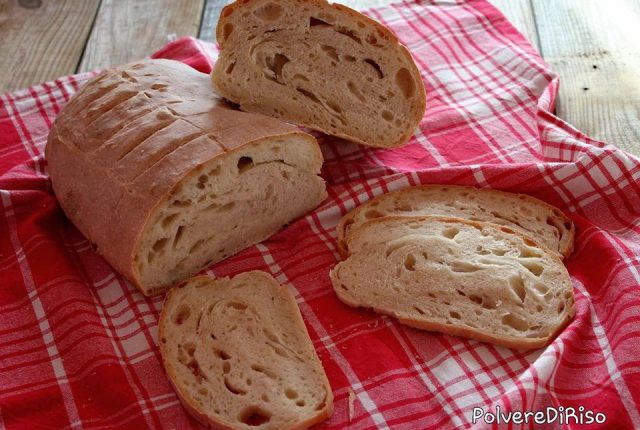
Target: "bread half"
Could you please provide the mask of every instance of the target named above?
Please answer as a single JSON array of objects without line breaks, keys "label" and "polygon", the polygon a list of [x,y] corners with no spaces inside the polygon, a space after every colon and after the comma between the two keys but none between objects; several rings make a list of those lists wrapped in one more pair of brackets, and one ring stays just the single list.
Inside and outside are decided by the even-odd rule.
[{"label": "bread half", "polygon": [[413,327],[471,338],[511,348],[528,349],[545,346],[571,320],[575,312],[572,284],[566,269],[556,254],[508,227],[449,218],[425,217],[387,217],[366,222],[353,232],[347,241],[351,255],[331,271],[333,287],[340,300],[351,306],[365,307],[397,318],[400,322]]},{"label": "bread half", "polygon": [[342,257],[348,256],[348,240],[350,232],[368,220],[388,216],[444,216],[503,225],[533,238],[538,242],[565,257],[572,253],[575,229],[572,221],[559,209],[531,196],[501,191],[492,189],[450,185],[420,185],[381,195],[357,207],[343,217],[337,226],[338,246]]},{"label": "bread half", "polygon": [[331,415],[333,408],[333,396],[329,383],[309,337],[292,293],[264,272],[252,271],[229,278],[213,279],[206,276],[195,277],[174,288],[167,294],[159,325],[160,350],[167,374],[184,406],[199,421],[214,428],[237,429],[302,429],[323,421]]},{"label": "bread half", "polygon": [[221,48],[220,56],[214,67],[212,78],[217,89],[226,98],[240,105],[243,110],[262,113],[363,144],[378,147],[396,147],[407,143],[425,113],[425,89],[418,70],[409,52],[391,31],[379,23],[347,7],[322,0],[246,0],[236,2],[224,8],[217,26],[217,38]]},{"label": "bread half", "polygon": [[326,196],[324,181],[319,176],[323,158],[316,140],[294,127],[269,117],[235,110],[213,93],[209,77],[181,63],[168,60],[147,60],[104,71],[85,85],[59,113],[50,131],[46,154],[54,191],[64,211],[82,233],[94,243],[108,262],[147,295],[161,293],[176,282],[193,275],[202,269],[270,236],[286,224],[317,206]]}]

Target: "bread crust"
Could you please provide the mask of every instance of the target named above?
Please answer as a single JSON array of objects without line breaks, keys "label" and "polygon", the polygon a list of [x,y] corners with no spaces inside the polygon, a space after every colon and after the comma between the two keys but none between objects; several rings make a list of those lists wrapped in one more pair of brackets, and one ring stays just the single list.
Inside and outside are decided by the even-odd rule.
[{"label": "bread crust", "polygon": [[[380,35],[391,42],[396,44],[399,51],[405,58],[408,69],[414,81],[422,83],[422,77],[408,48],[400,42],[397,36],[390,29],[373,19],[353,9],[343,5],[329,2],[325,0],[286,0],[295,5],[300,4],[312,4],[322,9],[335,11],[348,16],[353,22],[355,26],[355,21],[363,21],[376,28]],[[411,130],[390,145],[386,145],[373,141],[365,141],[354,136],[326,129],[314,124],[304,124],[309,128],[326,134],[331,135],[363,145],[382,148],[399,147],[407,143],[413,135],[415,130]],[[233,14],[239,9],[248,8],[264,0],[237,0],[223,8],[216,29],[216,34],[221,50],[224,50],[226,44],[224,38],[224,28]],[[412,123],[418,124],[424,115],[426,108],[426,93],[424,85],[417,85],[415,89],[418,93],[417,100],[419,104],[416,115],[412,119]],[[221,89],[216,80],[215,68],[211,78],[216,88]]]},{"label": "bread crust", "polygon": [[[322,163],[322,154],[314,138],[292,126],[264,116],[235,111],[212,92],[209,77],[177,61],[156,59],[137,62],[107,70],[90,80],[59,113],[52,126],[45,151],[54,192],[67,216],[86,237],[97,246],[97,252],[143,293],[150,294],[141,285],[134,258],[139,245],[141,235],[158,205],[162,204],[194,169],[210,161],[274,137],[295,136],[310,142],[318,168]],[[158,160],[134,156],[134,151],[121,155],[130,140],[126,134],[117,135],[140,124],[140,129],[163,121],[184,124],[184,129],[192,129],[197,137]],[[167,137],[167,141],[183,139],[179,131]],[[100,101],[113,96],[116,105]],[[115,135],[111,130],[121,127]],[[173,90],[166,92],[166,84]],[[135,178],[132,172],[140,172]]]},{"label": "bread crust", "polygon": [[[167,326],[170,318],[166,314],[168,307],[177,291],[191,283],[206,282],[211,282],[212,278],[203,274],[184,281],[178,284],[168,292],[165,298],[158,326],[158,334],[164,367],[171,385],[174,389],[182,405],[192,417],[205,426],[218,429],[231,430],[239,428],[228,422],[207,414],[199,410],[197,406],[191,403],[188,396],[174,383],[178,378],[176,368],[168,358],[168,354],[163,352],[165,348],[162,339],[166,338]],[[324,387],[327,394],[325,401],[325,407],[314,415],[305,420],[299,422],[295,425],[281,430],[302,430],[324,421],[333,414],[333,393],[328,380],[325,375]],[[243,273],[235,276],[248,278],[256,276],[281,290],[286,298],[291,312],[297,314],[300,329],[306,331],[302,316],[296,302],[284,286],[280,285],[269,275],[264,272],[255,270]],[[215,282],[229,282],[231,277],[218,278]]]},{"label": "bread crust", "polygon": [[[376,306],[368,307],[376,312],[394,317],[401,323],[418,329],[439,332],[444,334],[472,339],[514,349],[527,350],[540,348],[549,344],[571,321],[575,315],[575,304],[572,300],[571,305],[563,319],[548,336],[541,338],[516,338],[508,336],[502,336],[486,332],[470,327],[457,326],[428,321],[422,321],[406,317],[401,313],[380,308]],[[354,230],[347,240],[348,244],[359,239],[358,236],[362,235],[365,226],[383,223],[393,220],[400,222],[409,220],[416,221],[439,221],[445,223],[458,223],[470,225],[480,229],[484,226],[489,226],[500,231],[520,237],[525,243],[529,242],[534,246],[549,251],[548,256],[559,266],[564,267],[562,260],[558,254],[550,251],[543,245],[531,237],[505,226],[456,218],[435,216],[417,216],[411,217],[393,216],[369,220]],[[336,267],[329,274],[335,289],[340,282],[337,272]],[[341,296],[341,301],[354,308],[363,307],[360,303],[349,301]]]},{"label": "bread crust", "polygon": [[[501,196],[507,196],[529,202],[536,205],[541,205],[551,211],[557,210],[564,216],[563,221],[570,224],[566,240],[559,243],[559,250],[550,249],[553,252],[560,252],[561,255],[566,258],[573,252],[575,232],[575,227],[572,221],[563,213],[557,208],[543,201],[529,195],[518,193],[513,193],[495,189],[483,188],[479,188],[471,186],[450,185],[442,184],[426,184],[409,187],[379,195],[356,207],[341,218],[336,227],[337,237],[337,245],[339,253],[343,259],[348,257],[349,253],[347,244],[349,233],[347,233],[347,228],[353,221],[356,216],[362,211],[372,207],[374,205],[393,196],[404,196],[409,195],[417,190],[430,190],[440,188],[467,190],[470,192],[479,192]],[[546,245],[541,244],[544,248],[549,249]]]}]

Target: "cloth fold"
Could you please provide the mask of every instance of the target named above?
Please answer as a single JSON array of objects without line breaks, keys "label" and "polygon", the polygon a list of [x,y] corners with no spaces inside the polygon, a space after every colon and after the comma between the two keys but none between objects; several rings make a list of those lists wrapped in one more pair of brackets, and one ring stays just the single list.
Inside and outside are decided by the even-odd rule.
[{"label": "cloth fold", "polygon": [[[390,27],[411,50],[422,73],[427,92],[427,112],[413,139],[406,147],[388,150],[367,148],[328,137],[321,137],[329,197],[319,208],[266,241],[206,270],[221,277],[252,269],[266,270],[294,290],[307,327],[334,389],[335,415],[317,428],[391,429],[492,428],[482,419],[473,422],[474,407],[486,411],[545,411],[547,407],[581,408],[605,414],[608,428],[640,428],[640,361],[636,352],[640,336],[640,160],[610,145],[589,138],[552,114],[559,81],[535,50],[492,5],[484,1],[439,4],[407,1],[365,12]],[[157,321],[163,298],[143,298],[113,270],[63,215],[51,190],[43,154],[49,128],[58,111],[93,73],[69,76],[0,97],[0,429],[67,428],[200,428],[180,405],[165,376],[157,347]],[[376,195],[420,183],[446,183],[487,187],[529,194],[562,208],[577,224],[575,252],[566,262],[575,288],[577,316],[551,345],[537,351],[521,352],[405,327],[391,319],[343,305],[333,293],[327,272],[337,261],[335,224],[345,212]],[[165,46],[154,57],[173,58],[208,73],[217,55],[215,45],[185,37]],[[349,417],[349,393],[355,393],[353,417]],[[546,428],[577,427],[573,421],[562,425],[557,421]]]}]

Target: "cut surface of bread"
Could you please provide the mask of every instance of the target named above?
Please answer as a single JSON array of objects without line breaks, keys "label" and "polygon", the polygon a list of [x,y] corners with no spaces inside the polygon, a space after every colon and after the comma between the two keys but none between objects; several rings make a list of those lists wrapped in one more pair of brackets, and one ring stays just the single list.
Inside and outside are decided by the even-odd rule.
[{"label": "cut surface of bread", "polygon": [[317,206],[326,196],[324,181],[318,176],[323,160],[319,146],[313,137],[273,118],[234,110],[212,92],[210,77],[178,62],[169,60],[147,60],[104,71],[86,84],[59,113],[51,129],[46,154],[54,191],[66,214],[86,237],[90,239],[108,262],[147,295],[161,293],[176,282],[195,274],[200,270],[270,236],[286,224]]},{"label": "cut surface of bread", "polygon": [[329,383],[309,337],[292,293],[264,272],[254,271],[227,278],[214,279],[206,276],[195,277],[168,292],[160,318],[159,333],[161,354],[166,371],[178,395],[186,409],[203,424],[226,429],[302,429],[322,421],[331,415],[333,408],[333,396]]},{"label": "cut surface of bread", "polygon": [[213,83],[223,96],[240,105],[241,109],[265,114],[363,144],[380,147],[395,147],[407,143],[425,113],[425,90],[418,70],[409,52],[391,31],[379,23],[347,7],[322,0],[250,0],[236,2],[224,8],[217,26],[217,38],[222,50],[212,73]]},{"label": "cut surface of bread", "polygon": [[476,339],[512,348],[529,349],[545,346],[571,320],[575,312],[572,284],[566,269],[557,255],[530,239],[506,227],[451,218],[425,217],[387,217],[366,222],[353,232],[348,241],[350,256],[331,271],[332,284],[340,300],[351,306],[364,307],[393,316],[403,323],[413,327]]},{"label": "cut surface of bread", "polygon": [[347,244],[350,231],[369,220],[387,216],[443,216],[504,225],[528,236],[565,257],[572,253],[575,230],[572,221],[559,209],[531,196],[484,188],[450,185],[421,185],[407,188],[381,195],[357,207],[343,217],[337,226],[338,244],[341,255],[346,256],[349,252]]}]

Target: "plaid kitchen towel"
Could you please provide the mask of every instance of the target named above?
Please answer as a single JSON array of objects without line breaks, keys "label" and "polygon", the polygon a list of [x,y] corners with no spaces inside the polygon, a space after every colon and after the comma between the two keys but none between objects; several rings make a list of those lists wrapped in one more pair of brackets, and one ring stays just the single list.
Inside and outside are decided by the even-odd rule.
[{"label": "plaid kitchen towel", "polygon": [[[559,80],[530,45],[487,1],[435,4],[417,1],[370,10],[366,13],[393,29],[414,54],[428,92],[428,109],[414,138],[403,148],[386,150],[366,148],[329,138],[321,138],[329,198],[316,210],[264,242],[208,269],[218,277],[252,269],[266,270],[293,289],[315,347],[329,376],[336,397],[333,417],[318,428],[395,429],[485,428],[502,427],[489,419],[474,422],[474,411],[545,411],[549,408],[575,408],[576,417],[585,419],[587,411],[606,415],[606,423],[581,426],[569,416],[569,423],[557,421],[535,428],[640,428],[640,221],[640,160],[612,146],[591,139],[552,115]],[[199,428],[181,407],[163,372],[157,345],[157,321],[163,298],[143,298],[112,269],[64,216],[52,192],[43,154],[49,128],[56,114],[91,74],[80,74],[0,96],[0,429]],[[337,261],[335,224],[343,214],[376,195],[420,183],[464,184],[530,194],[561,208],[572,217],[577,227],[575,252],[566,262],[575,288],[577,316],[552,344],[540,350],[520,352],[473,341],[408,328],[384,316],[344,306],[333,293],[327,272]],[[204,72],[210,72],[215,46],[192,39],[180,39],[163,48],[156,56],[181,60]]]}]

